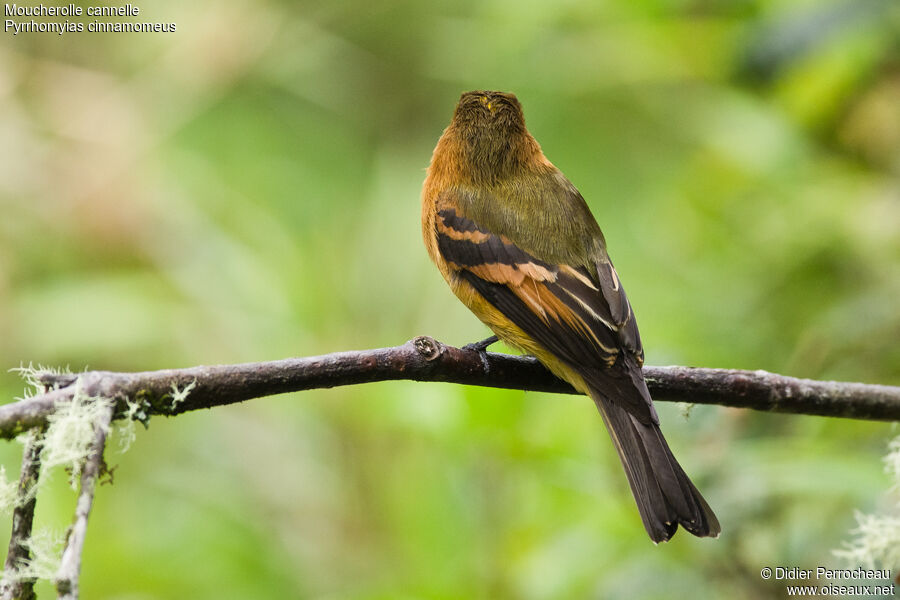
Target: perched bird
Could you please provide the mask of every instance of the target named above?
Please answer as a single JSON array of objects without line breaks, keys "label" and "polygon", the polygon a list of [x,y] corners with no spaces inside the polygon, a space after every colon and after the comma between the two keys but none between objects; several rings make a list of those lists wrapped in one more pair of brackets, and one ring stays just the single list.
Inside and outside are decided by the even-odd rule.
[{"label": "perched bird", "polygon": [[535,357],[557,375],[594,400],[617,449],[646,530],[655,543],[669,540],[680,525],[696,536],[717,536],[721,530],[716,516],[674,458],[660,430],[659,420],[642,374],[643,350],[633,312],[608,255],[604,236],[579,191],[543,154],[539,145],[526,128],[521,104],[513,94],[491,91],[473,91],[462,94],[451,121],[436,145],[423,187],[422,224],[426,249],[457,297],[503,341]]}]

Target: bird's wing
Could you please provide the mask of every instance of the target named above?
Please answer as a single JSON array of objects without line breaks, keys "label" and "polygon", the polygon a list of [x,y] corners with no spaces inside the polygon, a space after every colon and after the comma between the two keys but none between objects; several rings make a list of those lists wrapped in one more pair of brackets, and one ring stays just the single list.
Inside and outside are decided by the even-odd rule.
[{"label": "bird's wing", "polygon": [[633,312],[613,266],[605,255],[594,261],[593,268],[546,262],[524,250],[507,236],[489,231],[464,214],[452,195],[439,199],[435,226],[439,251],[453,273],[466,281],[490,303],[521,329],[583,377],[587,383],[602,393],[606,390],[610,401],[620,405],[643,423],[658,422],[640,370],[643,359],[643,352]]}]

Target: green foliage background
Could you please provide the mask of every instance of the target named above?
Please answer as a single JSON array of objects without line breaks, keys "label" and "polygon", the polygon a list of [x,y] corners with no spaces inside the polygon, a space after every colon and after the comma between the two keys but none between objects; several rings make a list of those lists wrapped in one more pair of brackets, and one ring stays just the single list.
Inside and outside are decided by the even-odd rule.
[{"label": "green foliage background", "polygon": [[[125,371],[256,360],[398,344],[422,333],[459,345],[488,333],[449,293],[420,242],[419,191],[430,154],[462,90],[513,90],[523,102],[529,127],[548,155],[581,190],[599,220],[641,325],[648,363],[763,369],[804,377],[900,384],[900,19],[896,2],[653,1],[308,2],[164,0],[140,4],[140,21],[177,22],[175,34],[1,34],[0,49],[0,366],[30,362]],[[585,398],[414,383],[385,383],[278,397],[152,423],[127,454],[116,457],[115,485],[100,488],[88,536],[82,585],[84,598],[755,598],[784,596],[783,582],[762,581],[760,567],[841,565],[832,555],[854,525],[854,510],[874,511],[890,504],[880,458],[894,429],[884,424],[697,407],[686,420],[673,405],[659,403],[665,431],[680,461],[717,511],[724,528],[720,540],[698,540],[682,533],[660,548],[649,543],[600,419]],[[59,472],[39,500],[39,522],[62,531],[75,502]],[[0,373],[0,393],[9,400],[23,392],[14,373]],[[21,446],[12,442],[0,448],[3,465],[15,475]]]}]

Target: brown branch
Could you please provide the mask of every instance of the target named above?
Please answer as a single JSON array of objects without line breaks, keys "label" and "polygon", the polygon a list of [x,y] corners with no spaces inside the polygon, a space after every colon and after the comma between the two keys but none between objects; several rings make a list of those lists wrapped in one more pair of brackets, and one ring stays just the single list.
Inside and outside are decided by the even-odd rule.
[{"label": "brown branch", "polygon": [[107,434],[114,414],[114,407],[111,403],[94,424],[94,439],[84,464],[80,477],[81,488],[75,511],[74,521],[67,536],[67,541],[56,577],[56,583],[58,598],[66,600],[77,600],[79,596],[78,582],[80,573],[82,556],[88,521],[93,502],[96,485],[104,465],[103,456]]},{"label": "brown branch", "polygon": [[[533,358],[480,352],[447,346],[429,337],[419,337],[401,346],[266,362],[130,373],[94,371],[80,375],[85,394],[118,399],[117,418],[125,412],[124,398],[140,403],[145,415],[171,415],[275,394],[390,380],[436,381],[479,386],[563,393],[577,393],[566,383],[556,378]],[[712,404],[776,412],[888,421],[900,420],[900,387],[853,383],[825,382],[793,378],[765,372],[681,367],[644,367],[651,393],[659,400]],[[10,438],[27,429],[43,424],[58,402],[72,398],[74,376],[46,375],[42,382],[62,387],[47,393],[0,407],[0,437]],[[176,402],[177,392],[194,385],[187,397]]]},{"label": "brown branch", "polygon": [[0,588],[0,599],[5,600],[31,600],[35,598],[33,578],[23,578],[16,576],[16,572],[26,565],[32,557],[28,545],[31,535],[36,504],[36,487],[39,477],[41,463],[40,459],[45,427],[36,428],[25,444],[15,507],[13,511],[12,529],[7,558],[5,562],[5,571],[8,577]]}]

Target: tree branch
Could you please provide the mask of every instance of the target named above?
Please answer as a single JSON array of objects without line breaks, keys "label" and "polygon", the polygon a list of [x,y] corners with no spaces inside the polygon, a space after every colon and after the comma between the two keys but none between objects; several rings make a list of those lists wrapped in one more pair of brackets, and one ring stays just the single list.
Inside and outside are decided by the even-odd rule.
[{"label": "tree branch", "polygon": [[[394,347],[265,362],[129,373],[95,371],[81,374],[83,391],[90,396],[100,396],[118,400],[116,418],[126,413],[125,399],[140,403],[145,414],[174,416],[183,412],[244,401],[252,398],[297,391],[390,380],[436,381],[491,387],[576,394],[568,384],[556,378],[533,358],[454,348],[424,336]],[[652,395],[660,400],[710,404],[777,412],[887,421],[900,420],[900,387],[853,383],[825,382],[794,378],[765,372],[681,367],[644,367],[644,372]],[[0,408],[0,437],[11,438],[23,431],[43,424],[57,403],[72,399],[75,376],[44,374],[41,378],[42,383],[60,388]],[[181,392],[192,386],[185,398]]]},{"label": "tree branch", "polygon": [[34,579],[14,575],[32,558],[28,545],[31,536],[36,504],[36,486],[39,478],[41,462],[40,458],[43,442],[45,427],[36,428],[25,444],[19,482],[17,489],[17,501],[13,513],[11,537],[4,569],[9,576],[0,587],[0,599],[5,600],[31,600],[35,598],[34,589]]},{"label": "tree branch", "polygon": [[97,482],[104,467],[103,458],[106,439],[115,408],[110,404],[94,424],[94,439],[81,473],[81,489],[76,506],[74,520],[69,532],[67,541],[56,577],[56,584],[59,600],[79,600],[79,579],[82,556],[88,521],[92,506]]}]

